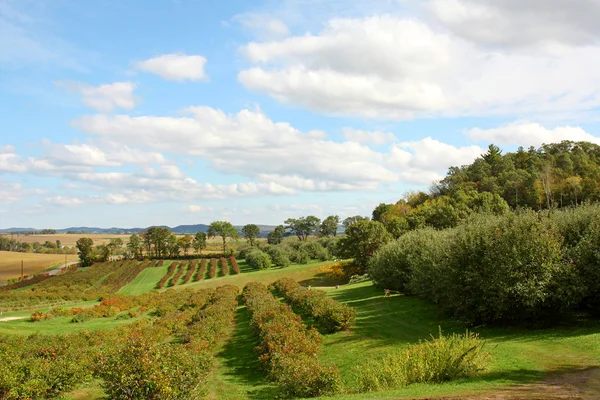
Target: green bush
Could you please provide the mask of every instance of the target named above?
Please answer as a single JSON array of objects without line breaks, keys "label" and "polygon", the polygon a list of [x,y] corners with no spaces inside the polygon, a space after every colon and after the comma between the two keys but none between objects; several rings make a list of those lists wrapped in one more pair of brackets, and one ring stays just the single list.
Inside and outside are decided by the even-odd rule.
[{"label": "green bush", "polygon": [[301,246],[300,249],[305,251],[311,259],[322,261],[326,261],[330,259],[330,255],[328,250],[324,247],[317,241],[308,241]]},{"label": "green bush", "polygon": [[308,253],[304,250],[302,249],[296,249],[291,251],[289,258],[293,263],[298,264],[308,264],[310,261],[310,257]]},{"label": "green bush", "polygon": [[205,394],[203,386],[213,361],[208,352],[187,351],[186,346],[164,343],[164,334],[152,326],[144,326],[130,332],[124,341],[123,346],[108,355],[99,357],[97,373],[103,379],[102,386],[109,397],[115,399],[200,399]]},{"label": "green bush", "polygon": [[261,270],[270,268],[272,263],[270,258],[268,254],[260,250],[256,249],[246,254],[246,261],[249,266],[255,269]]},{"label": "green bush", "polygon": [[308,329],[287,305],[280,303],[268,290],[263,284],[256,282],[249,282],[243,290],[243,298],[251,315],[251,325],[259,339],[259,344],[256,348],[260,355],[259,359],[263,362],[271,378],[281,389],[285,394],[300,397],[312,397],[324,395],[330,395],[340,392],[342,388],[342,380],[338,369],[334,366],[323,366],[315,356],[322,341],[322,337],[314,328]]},{"label": "green bush", "polygon": [[442,334],[440,329],[439,336],[412,346],[399,354],[391,354],[381,359],[371,360],[356,368],[356,375],[360,392],[369,392],[396,388],[416,383],[438,383],[463,378],[472,377],[486,369],[489,361],[489,354],[484,350],[485,342],[479,339],[478,335],[467,331],[464,335],[453,334],[446,336]]},{"label": "green bush", "polygon": [[441,287],[440,292],[445,295],[440,303],[445,310],[457,317],[473,322],[506,323],[536,322],[571,308],[580,301],[570,296],[571,277],[575,270],[563,260],[561,249],[561,238],[554,232],[548,219],[531,211],[498,217],[479,215],[460,226],[452,233],[450,265],[440,278]]},{"label": "green bush", "polygon": [[294,307],[299,309],[301,313],[305,314],[313,318],[319,328],[324,332],[331,333],[349,329],[355,318],[356,312],[349,306],[327,297],[325,292],[320,290],[308,290],[300,285],[292,279],[288,278],[283,278],[272,284],[273,288],[283,296],[287,302]]},{"label": "green bush", "polygon": [[449,245],[450,231],[440,231],[430,228],[408,232],[398,239],[383,246],[369,261],[367,271],[376,285],[382,288],[396,290],[409,294],[416,294],[434,301],[438,300],[436,295],[441,294],[436,285],[442,277],[441,270],[448,265],[448,256],[451,250]]},{"label": "green bush", "polygon": [[279,245],[267,246],[264,251],[270,256],[273,264],[277,266],[284,267],[288,267],[291,263],[289,257],[289,253],[285,247]]}]

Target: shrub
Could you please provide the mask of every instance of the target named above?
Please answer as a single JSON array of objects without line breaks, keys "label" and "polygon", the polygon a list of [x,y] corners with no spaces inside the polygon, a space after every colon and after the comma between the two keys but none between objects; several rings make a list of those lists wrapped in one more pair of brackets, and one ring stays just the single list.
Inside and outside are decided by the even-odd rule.
[{"label": "shrub", "polygon": [[578,275],[583,297],[582,304],[596,314],[600,314],[600,221],[597,216],[583,231],[580,239],[576,245],[568,251],[569,260],[576,268]]},{"label": "shrub", "polygon": [[169,267],[166,274],[161,279],[157,285],[157,288],[160,289],[164,287],[167,282],[172,277],[175,272],[177,266],[177,262],[172,262]]},{"label": "shrub", "polygon": [[269,255],[260,250],[256,249],[246,254],[246,261],[249,266],[255,269],[262,270],[271,267],[271,259]]},{"label": "shrub", "polygon": [[218,259],[212,258],[210,260],[210,265],[208,273],[208,278],[210,279],[215,278],[216,274],[217,266],[217,260]]},{"label": "shrub", "polygon": [[339,371],[335,366],[323,366],[315,356],[322,341],[322,337],[313,329],[307,329],[298,316],[293,313],[289,307],[279,302],[267,289],[264,285],[257,282],[251,282],[243,289],[243,298],[251,314],[251,324],[259,339],[258,350],[270,376],[285,394],[302,397],[310,397],[330,395],[340,392],[342,387],[342,383]]},{"label": "shrub", "polygon": [[230,262],[232,266],[232,270],[234,274],[239,274],[241,271],[236,259],[234,256],[231,256],[230,258]]},{"label": "shrub", "polygon": [[197,266],[197,262],[198,261],[194,260],[189,265],[185,276],[184,277],[182,284],[187,284],[191,280],[193,276],[196,271]]},{"label": "shrub", "polygon": [[472,322],[509,323],[536,322],[571,308],[579,299],[569,298],[570,277],[574,268],[563,261],[561,250],[561,238],[555,234],[547,219],[532,212],[497,217],[479,215],[453,231],[451,242],[452,251],[448,268],[442,272],[440,291],[446,295],[437,300],[448,312]]},{"label": "shrub", "polygon": [[290,256],[289,257],[292,262],[298,264],[308,264],[310,261],[310,257],[308,253],[305,250],[301,249],[295,249],[290,252]]},{"label": "shrub", "polygon": [[319,242],[315,241],[310,241],[303,244],[300,249],[304,250],[309,256],[312,259],[323,261],[330,259],[329,253],[326,248],[323,247]]},{"label": "shrub", "polygon": [[271,258],[273,264],[277,266],[284,267],[288,267],[291,263],[288,252],[283,246],[275,245],[273,246],[267,246],[265,250]]},{"label": "shrub", "polygon": [[30,316],[30,321],[34,322],[38,322],[44,320],[48,320],[54,318],[54,317],[55,316],[50,313],[43,313],[38,311],[34,311]]},{"label": "shrub", "polygon": [[99,358],[98,374],[103,380],[102,385],[109,398],[130,399],[199,399],[204,395],[204,383],[210,369],[212,361],[209,353],[205,352],[187,351],[186,346],[164,343],[162,336],[154,327],[146,326],[132,331],[125,339],[119,349]]},{"label": "shrub", "polygon": [[439,293],[435,285],[441,278],[440,269],[448,265],[448,255],[451,250],[449,240],[451,231],[440,231],[430,228],[406,233],[398,239],[383,246],[369,261],[367,271],[376,285],[382,288],[395,290],[410,294],[416,294],[434,301],[434,293]]},{"label": "shrub", "polygon": [[206,259],[202,259],[200,263],[200,267],[194,278],[194,282],[204,279],[204,277],[206,270],[206,265],[207,261]]},{"label": "shrub", "polygon": [[289,303],[300,310],[300,312],[313,318],[319,328],[327,333],[331,333],[349,329],[355,318],[356,312],[349,306],[327,297],[325,291],[313,290],[308,290],[300,285],[292,279],[288,278],[282,278],[273,284],[274,289],[280,293],[285,299]]},{"label": "shrub", "polygon": [[356,369],[356,374],[360,392],[369,392],[395,388],[416,383],[438,383],[463,378],[472,377],[486,369],[489,359],[488,353],[484,351],[485,342],[479,339],[478,335],[468,331],[463,335],[452,334],[447,336],[443,335],[440,330],[439,336],[412,346],[399,354],[393,354],[381,359],[371,360]]},{"label": "shrub", "polygon": [[173,286],[177,285],[181,277],[182,276],[187,264],[184,262],[180,262],[178,266],[177,272],[175,273],[169,283],[169,286]]},{"label": "shrub", "polygon": [[220,268],[221,276],[225,276],[228,274],[229,270],[228,264],[226,258],[222,257],[221,256],[219,260],[220,264]]}]

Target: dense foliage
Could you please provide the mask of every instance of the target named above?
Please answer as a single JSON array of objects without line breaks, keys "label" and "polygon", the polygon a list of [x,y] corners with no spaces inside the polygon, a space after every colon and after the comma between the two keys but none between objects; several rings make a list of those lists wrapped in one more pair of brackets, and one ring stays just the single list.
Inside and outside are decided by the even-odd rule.
[{"label": "dense foliage", "polygon": [[489,355],[484,349],[485,343],[477,335],[467,331],[464,335],[453,334],[446,336],[440,331],[439,336],[411,346],[399,354],[391,354],[381,359],[373,359],[356,369],[358,382],[360,391],[367,392],[389,389],[405,386],[415,383],[439,383],[474,376],[487,368]]},{"label": "dense foliage", "polygon": [[350,306],[336,301],[326,296],[326,292],[319,290],[309,290],[290,278],[282,278],[272,284],[273,288],[284,297],[286,301],[301,313],[313,319],[318,327],[324,332],[331,333],[349,329],[355,319],[356,313]]},{"label": "dense foliage", "polygon": [[252,316],[251,324],[260,340],[257,349],[260,353],[260,359],[264,362],[270,377],[286,394],[303,397],[313,397],[334,394],[341,391],[342,383],[339,371],[336,366],[325,366],[320,363],[316,355],[323,338],[316,330],[307,328],[288,306],[279,302],[262,283],[251,282],[243,289],[243,298]]},{"label": "dense foliage", "polygon": [[369,265],[368,271],[377,285],[422,297],[436,303],[449,314],[473,323],[527,323],[553,319],[560,313],[582,307],[598,312],[600,303],[598,297],[600,264],[598,258],[600,243],[600,206],[585,206],[572,210],[538,213],[531,211],[522,211],[501,216],[479,215],[470,218],[456,228],[440,231],[425,229],[410,232],[385,246],[375,254]]}]

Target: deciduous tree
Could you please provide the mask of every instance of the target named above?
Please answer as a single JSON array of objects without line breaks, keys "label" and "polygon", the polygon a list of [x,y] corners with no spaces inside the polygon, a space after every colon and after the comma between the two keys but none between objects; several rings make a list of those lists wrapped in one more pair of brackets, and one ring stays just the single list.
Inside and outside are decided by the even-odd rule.
[{"label": "deciduous tree", "polygon": [[284,222],[286,224],[285,228],[297,236],[300,241],[306,241],[307,237],[311,235],[318,227],[320,223],[320,219],[314,216],[308,216],[306,217],[302,217],[297,219],[291,218],[286,219]]},{"label": "deciduous tree", "polygon": [[76,245],[77,250],[79,258],[81,262],[82,266],[90,266],[94,260],[93,253],[93,246],[94,244],[91,238],[84,237],[77,240]]},{"label": "deciduous tree", "polygon": [[242,228],[242,232],[252,247],[254,244],[256,238],[260,233],[260,228],[255,224],[247,224]]},{"label": "deciduous tree", "polygon": [[209,238],[219,236],[222,238],[223,248],[223,252],[226,252],[226,239],[229,237],[234,238],[238,238],[238,233],[234,226],[230,222],[226,221],[215,221],[210,224],[207,234]]}]

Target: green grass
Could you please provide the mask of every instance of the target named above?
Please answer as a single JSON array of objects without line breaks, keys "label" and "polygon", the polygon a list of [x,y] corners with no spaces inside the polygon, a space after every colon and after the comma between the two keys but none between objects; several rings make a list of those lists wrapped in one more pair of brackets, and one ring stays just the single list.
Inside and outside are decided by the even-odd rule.
[{"label": "green grass", "polygon": [[[465,379],[443,384],[421,384],[386,392],[370,393],[367,398],[398,398],[454,395],[497,388],[502,386],[533,382],[541,379],[550,373],[600,365],[600,321],[584,320],[577,322],[576,327],[568,327],[533,330],[513,328],[509,329],[491,328],[470,328],[487,340],[487,349],[493,355],[489,371],[474,379]],[[445,333],[463,333],[467,327],[438,314],[435,306],[413,297],[397,295],[386,298],[381,290],[375,289],[369,281],[358,284],[343,286],[339,289],[329,288],[328,293],[334,299],[346,302],[356,309],[358,314],[355,326],[350,332],[342,332],[326,336],[321,357],[323,361],[336,363],[340,368],[347,387],[352,391],[356,386],[353,371],[357,364],[369,357],[379,357],[387,353],[401,350],[412,344],[435,335],[441,325]],[[335,396],[338,399],[364,398],[364,394]]]},{"label": "green grass", "polygon": [[206,279],[196,282],[192,282],[185,285],[179,285],[174,287],[175,289],[182,288],[211,288],[224,285],[234,285],[243,288],[249,281],[257,281],[268,284],[277,280],[283,277],[289,277],[298,281],[308,283],[312,282],[319,285],[325,285],[330,282],[319,270],[321,266],[330,264],[334,262],[318,262],[309,264],[297,265],[293,265],[284,268],[274,267],[264,270],[257,271],[246,266],[244,261],[238,261],[242,273],[235,275],[217,276],[211,279]]},{"label": "green grass", "polygon": [[217,352],[217,367],[212,377],[209,389],[211,398],[228,400],[249,399],[271,399],[276,398],[277,388],[273,385],[266,381],[256,354],[253,349],[258,343],[250,328],[250,315],[244,306],[240,306],[236,314],[235,327],[232,337]]},{"label": "green grass", "polygon": [[167,272],[169,263],[165,263],[165,265],[158,267],[147,268],[143,270],[128,284],[120,289],[117,293],[130,296],[142,294],[154,290],[161,279]]},{"label": "green grass", "polygon": [[[319,357],[325,363],[334,363],[339,366],[348,392],[333,399],[388,399],[426,397],[457,396],[500,389],[506,386],[536,382],[551,374],[596,366],[600,366],[600,321],[578,316],[558,327],[541,329],[468,327],[488,342],[486,346],[492,357],[489,370],[474,379],[465,379],[443,384],[417,384],[396,390],[357,395],[354,369],[369,357],[380,357],[391,352],[396,352],[438,333],[439,326],[446,333],[464,333],[467,326],[446,318],[431,304],[414,297],[398,295],[387,296],[369,282],[333,287],[340,282],[326,278],[320,270],[323,262],[257,271],[251,270],[243,260],[238,260],[243,273],[175,286],[174,289],[193,288],[208,288],[231,284],[241,288],[251,280],[268,284],[282,277],[290,277],[307,286],[323,287],[333,299],[347,303],[357,310],[356,325],[349,331],[326,335]],[[249,326],[249,316],[244,306],[237,309],[235,331],[218,351],[216,368],[211,378],[209,399],[273,399],[276,395],[276,389],[266,381],[253,348],[257,344]],[[84,329],[110,329],[133,320],[97,319],[78,324],[69,323],[67,317],[35,323],[24,321],[0,322],[0,333],[12,333],[27,334],[36,332],[61,333]],[[168,268],[167,265],[145,270],[119,292],[127,295],[138,294],[153,290]],[[71,393],[69,399],[100,398],[101,393],[96,384]],[[6,313],[2,316],[28,316],[32,311]],[[89,307],[96,302],[86,302]]]},{"label": "green grass", "polygon": [[118,320],[114,317],[110,318],[95,318],[82,323],[74,323],[70,322],[73,317],[56,317],[46,321],[32,322],[28,319],[17,320],[5,322],[0,322],[0,333],[28,335],[36,333],[55,335],[68,333],[72,333],[84,330],[90,330],[90,331],[111,329],[123,325],[129,324],[139,318],[125,319]]}]

